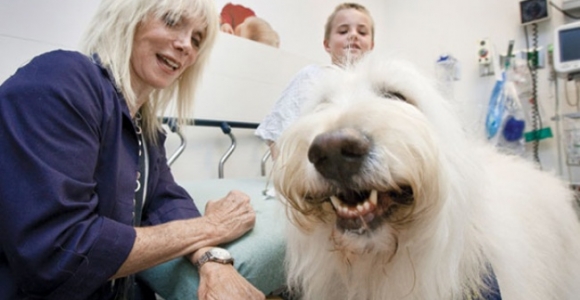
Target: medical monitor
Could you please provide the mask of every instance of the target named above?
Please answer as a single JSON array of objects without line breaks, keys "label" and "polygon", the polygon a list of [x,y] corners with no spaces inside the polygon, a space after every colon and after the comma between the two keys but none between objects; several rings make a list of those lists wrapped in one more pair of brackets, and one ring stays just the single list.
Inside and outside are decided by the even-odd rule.
[{"label": "medical monitor", "polygon": [[580,72],[580,21],[560,26],[555,30],[554,49],[554,68],[559,73],[567,74]]},{"label": "medical monitor", "polygon": [[523,0],[519,3],[520,9],[521,25],[527,25],[532,24],[544,21],[550,19],[550,8],[548,0]]}]

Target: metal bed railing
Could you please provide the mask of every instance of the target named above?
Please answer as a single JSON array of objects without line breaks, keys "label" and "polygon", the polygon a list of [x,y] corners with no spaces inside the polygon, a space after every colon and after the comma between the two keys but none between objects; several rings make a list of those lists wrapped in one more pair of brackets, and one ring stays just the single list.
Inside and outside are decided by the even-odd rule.
[{"label": "metal bed railing", "polygon": [[[255,129],[258,127],[259,123],[244,122],[203,119],[186,119],[184,124],[191,126],[219,127],[223,133],[229,136],[231,141],[231,144],[221,158],[218,167],[218,176],[220,179],[224,177],[224,165],[235,149],[237,145],[236,138],[232,132],[232,128]],[[180,130],[177,118],[171,117],[162,117],[162,123],[168,126],[171,131],[179,136],[180,140],[180,145],[168,159],[168,165],[172,165],[178,157],[182,154],[185,149],[187,142]],[[267,160],[270,156],[269,148],[261,159],[261,175],[266,176],[266,166]]]}]

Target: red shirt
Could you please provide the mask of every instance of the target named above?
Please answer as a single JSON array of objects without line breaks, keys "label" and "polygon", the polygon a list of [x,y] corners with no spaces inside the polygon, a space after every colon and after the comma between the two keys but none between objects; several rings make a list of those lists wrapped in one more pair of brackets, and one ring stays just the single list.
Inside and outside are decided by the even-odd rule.
[{"label": "red shirt", "polygon": [[227,23],[231,25],[234,30],[239,24],[240,24],[247,18],[252,16],[256,16],[253,10],[244,6],[228,3],[222,8],[221,15],[221,24]]}]

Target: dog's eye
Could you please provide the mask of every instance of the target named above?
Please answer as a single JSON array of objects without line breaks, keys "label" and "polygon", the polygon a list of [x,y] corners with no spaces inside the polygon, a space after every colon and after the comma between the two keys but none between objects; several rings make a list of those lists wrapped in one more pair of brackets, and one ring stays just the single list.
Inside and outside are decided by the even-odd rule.
[{"label": "dog's eye", "polygon": [[408,102],[406,98],[401,93],[394,91],[380,91],[379,94],[380,95],[385,98],[392,99],[400,100],[403,101]]},{"label": "dog's eye", "polygon": [[392,96],[393,96],[403,101],[407,102],[406,96],[405,98],[402,94],[401,94],[397,92],[391,92]]}]

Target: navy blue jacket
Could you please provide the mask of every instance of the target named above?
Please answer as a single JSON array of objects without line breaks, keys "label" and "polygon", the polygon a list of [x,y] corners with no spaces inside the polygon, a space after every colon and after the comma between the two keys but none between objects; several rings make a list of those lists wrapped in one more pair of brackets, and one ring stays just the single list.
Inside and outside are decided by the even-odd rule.
[{"label": "navy blue jacket", "polygon": [[[117,92],[106,70],[85,55],[68,51],[54,51],[37,57],[20,69],[0,86],[0,233],[0,299],[111,299],[113,292],[109,279],[126,259],[133,245],[136,234],[131,224],[138,166],[138,145],[134,127],[126,104],[121,94]],[[160,132],[158,145],[149,144],[150,171],[146,201],[143,214],[143,227],[179,219],[198,217],[199,213],[187,192],[176,184],[167,165],[164,147],[165,136]]]}]

